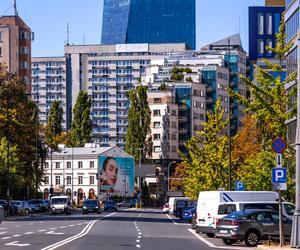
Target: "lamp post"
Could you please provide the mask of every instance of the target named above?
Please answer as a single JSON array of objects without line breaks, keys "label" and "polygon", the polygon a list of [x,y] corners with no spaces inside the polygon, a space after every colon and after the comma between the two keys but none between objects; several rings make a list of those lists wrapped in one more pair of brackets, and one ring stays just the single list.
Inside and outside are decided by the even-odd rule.
[{"label": "lamp post", "polygon": [[168,166],[168,178],[167,179],[168,183],[168,187],[167,191],[171,190],[170,189],[170,166],[175,163],[176,165],[176,161],[173,161],[169,163]]},{"label": "lamp post", "polygon": [[295,204],[296,206],[295,211],[293,216],[293,220],[291,238],[291,247],[298,248],[300,248],[300,233],[299,235],[300,227],[300,30],[298,30],[297,42],[298,48],[297,61],[298,59],[297,66],[297,70],[298,74],[297,79],[297,120],[296,141],[296,189]]}]

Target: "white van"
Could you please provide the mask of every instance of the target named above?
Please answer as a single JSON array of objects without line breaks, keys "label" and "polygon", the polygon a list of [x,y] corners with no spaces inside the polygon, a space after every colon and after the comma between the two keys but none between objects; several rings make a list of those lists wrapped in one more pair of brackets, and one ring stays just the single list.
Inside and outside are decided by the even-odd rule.
[{"label": "white van", "polygon": [[170,197],[169,200],[169,206],[168,213],[170,214],[174,214],[174,210],[176,207],[176,201],[181,200],[185,201],[186,200],[190,200],[190,198],[186,197]]},{"label": "white van", "polygon": [[[214,232],[218,218],[220,218],[231,212],[251,208],[246,204],[252,204],[274,203],[274,204],[278,203],[278,193],[271,191],[205,191],[199,193],[197,205],[197,215],[196,219],[197,223],[196,228],[196,232],[202,232],[207,234],[207,236],[212,237],[214,236]],[[289,214],[285,210],[284,215]],[[227,204],[230,206],[223,206]]]},{"label": "white van", "polygon": [[63,213],[70,215],[71,213],[71,204],[70,197],[68,196],[52,196],[50,199],[50,214]]}]

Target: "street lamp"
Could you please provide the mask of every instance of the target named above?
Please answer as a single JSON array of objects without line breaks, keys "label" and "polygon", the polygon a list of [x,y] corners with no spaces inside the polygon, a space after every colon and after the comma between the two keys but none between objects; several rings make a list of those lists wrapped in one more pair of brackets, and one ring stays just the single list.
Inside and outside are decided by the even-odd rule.
[{"label": "street lamp", "polygon": [[296,206],[295,211],[293,216],[293,220],[291,238],[291,247],[298,248],[300,247],[300,233],[299,235],[300,227],[300,30],[298,30],[297,44],[298,46],[297,54],[298,58],[297,73],[298,71],[297,78],[297,120],[296,141],[296,187],[295,204]]},{"label": "street lamp", "polygon": [[178,162],[175,161],[173,161],[169,163],[168,166],[168,179],[167,177],[168,185],[168,190],[167,191],[171,190],[170,189],[170,167],[172,164],[176,164]]}]

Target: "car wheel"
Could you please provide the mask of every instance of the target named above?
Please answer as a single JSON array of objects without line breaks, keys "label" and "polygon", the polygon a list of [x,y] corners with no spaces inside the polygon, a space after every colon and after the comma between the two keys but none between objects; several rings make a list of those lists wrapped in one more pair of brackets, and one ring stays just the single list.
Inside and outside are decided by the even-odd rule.
[{"label": "car wheel", "polygon": [[223,238],[224,239],[222,239],[224,244],[227,245],[231,245],[236,242],[235,240]]},{"label": "car wheel", "polygon": [[250,247],[254,247],[257,246],[257,245],[259,241],[259,234],[255,231],[250,231],[246,234],[245,239],[245,244]]},{"label": "car wheel", "polygon": [[215,236],[215,234],[213,233],[206,233],[206,236],[210,238],[216,237]]}]

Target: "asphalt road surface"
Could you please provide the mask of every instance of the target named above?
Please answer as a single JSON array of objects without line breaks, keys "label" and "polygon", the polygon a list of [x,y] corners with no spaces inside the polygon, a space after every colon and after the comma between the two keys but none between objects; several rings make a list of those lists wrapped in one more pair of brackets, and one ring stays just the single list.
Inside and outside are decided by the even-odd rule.
[{"label": "asphalt road surface", "polygon": [[99,215],[93,214],[83,215],[79,213],[68,216],[64,215],[41,215],[36,217],[10,218],[0,224],[0,250],[28,249],[33,250],[37,249],[44,250],[63,249],[97,250],[102,249],[107,250],[134,249],[181,250],[200,249],[229,248],[222,245],[218,246],[207,242],[191,230],[189,224],[183,223],[173,217],[163,214],[161,210],[149,209],[126,209],[116,212],[106,212]]}]

